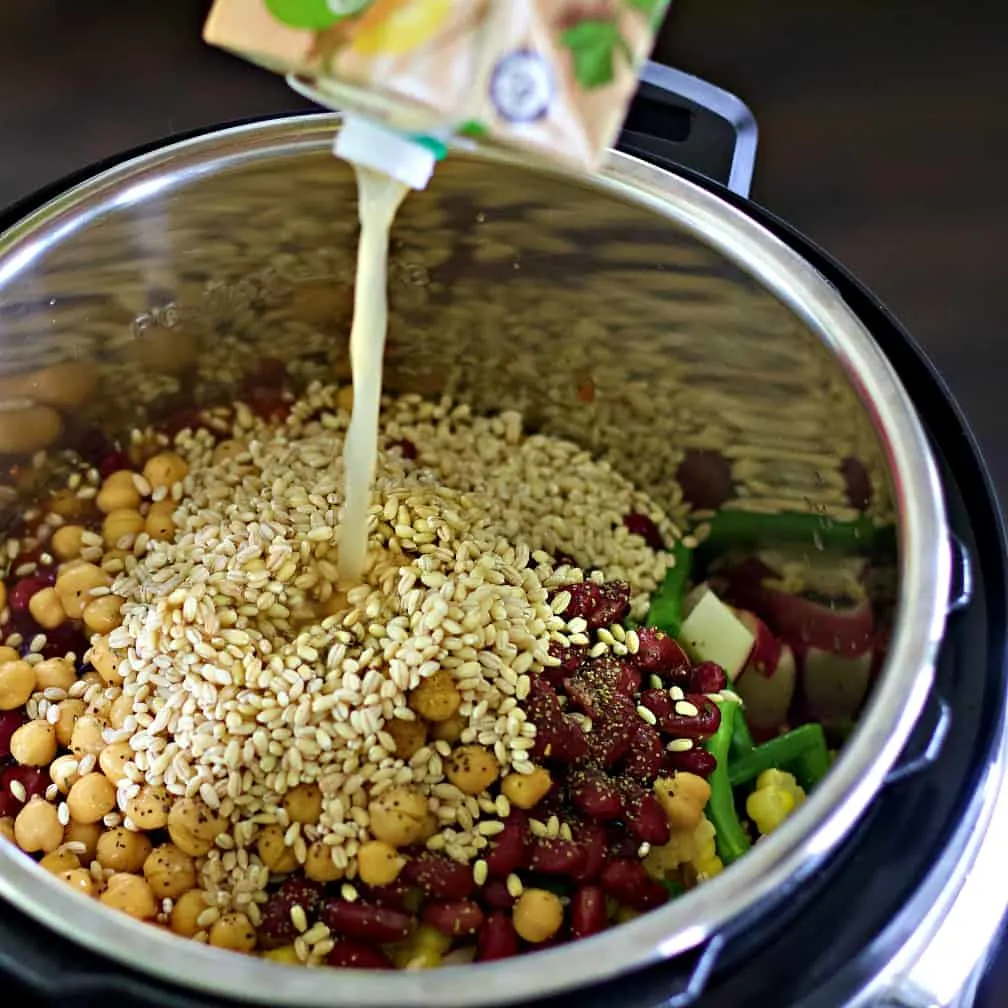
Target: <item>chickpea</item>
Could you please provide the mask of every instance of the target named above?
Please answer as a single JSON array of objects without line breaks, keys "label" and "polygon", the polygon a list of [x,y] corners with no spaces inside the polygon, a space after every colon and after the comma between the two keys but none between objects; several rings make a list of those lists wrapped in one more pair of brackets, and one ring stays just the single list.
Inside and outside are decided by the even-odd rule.
[{"label": "chickpea", "polygon": [[287,846],[284,841],[284,831],[279,825],[271,824],[266,826],[260,831],[257,841],[257,852],[264,865],[274,874],[286,874],[294,871],[298,866],[297,860],[292,848]]},{"label": "chickpea", "polygon": [[76,682],[77,676],[73,663],[62,658],[51,658],[38,663],[34,667],[36,679],[36,689],[41,690],[52,688],[67,690]]},{"label": "chickpea", "polygon": [[92,897],[96,894],[94,880],[88,870],[81,868],[76,868],[60,873],[60,878],[75,890],[88,897]]},{"label": "chickpea", "polygon": [[371,832],[375,839],[384,841],[394,847],[407,846],[419,840],[425,827],[425,822],[428,812],[426,799],[420,792],[408,787],[393,787],[371,801],[368,808]]},{"label": "chickpea", "polygon": [[58,703],[58,718],[55,726],[57,740],[61,746],[69,746],[78,721],[85,713],[86,706],[82,698],[70,698]]},{"label": "chickpea", "polygon": [[213,946],[239,952],[247,953],[254,950],[256,943],[256,932],[248,917],[242,912],[232,912],[223,915],[211,926],[209,934],[209,943]]},{"label": "chickpea", "polygon": [[318,822],[322,808],[322,793],[320,787],[314,783],[302,783],[287,791],[283,800],[283,806],[291,821],[304,824],[314,824]]},{"label": "chickpea", "polygon": [[427,720],[435,723],[445,721],[457,712],[461,702],[461,696],[455,684],[452,674],[448,670],[440,669],[421,683],[409,694],[409,706],[418,714]]},{"label": "chickpea", "polygon": [[128,341],[121,347],[120,354],[123,359],[138,366],[144,374],[176,374],[185,370],[195,359],[198,349],[198,344],[194,337],[178,326],[170,329],[153,328],[146,331],[141,338]]},{"label": "chickpea", "polygon": [[0,835],[3,839],[12,843],[16,843],[14,827],[14,818],[7,816],[0,818]]},{"label": "chickpea", "polygon": [[11,755],[21,765],[40,767],[49,765],[56,756],[57,746],[55,727],[44,720],[36,720],[27,723],[18,728],[11,737],[10,742]]},{"label": "chickpea", "polygon": [[533,808],[551,789],[553,782],[549,773],[546,769],[536,766],[530,774],[522,774],[514,773],[504,777],[501,783],[501,791],[513,806],[526,810]]},{"label": "chickpea", "polygon": [[444,721],[430,725],[430,737],[434,740],[442,740],[451,743],[458,742],[469,721],[462,715],[456,713]]},{"label": "chickpea", "polygon": [[310,880],[321,883],[334,882],[344,877],[345,872],[335,864],[332,855],[333,848],[317,840],[308,848],[304,865],[305,874]]},{"label": "chickpea", "polygon": [[67,520],[79,518],[88,511],[90,502],[80,497],[72,490],[65,488],[53,492],[46,503],[47,509],[52,513],[58,515]]},{"label": "chickpea", "polygon": [[60,527],[53,532],[50,541],[51,549],[56,558],[62,561],[67,561],[79,557],[82,549],[82,537],[85,531],[81,525],[69,524]]},{"label": "chickpea", "polygon": [[0,407],[0,455],[13,455],[30,454],[47,447],[57,439],[62,431],[62,423],[59,413],[47,406],[33,405],[16,408]]},{"label": "chickpea", "polygon": [[191,798],[183,798],[173,804],[168,814],[167,825],[170,838],[184,853],[194,856],[204,856],[212,848],[216,839],[226,828],[226,822],[202,802]]},{"label": "chickpea", "polygon": [[152,508],[145,518],[145,530],[151,540],[164,541],[170,541],[174,537],[175,525],[171,513],[166,513],[162,510],[156,510]]},{"label": "chickpea", "polygon": [[500,766],[492,751],[476,744],[456,748],[444,764],[445,774],[449,781],[468,795],[475,795],[485,790],[499,778]]},{"label": "chickpea", "polygon": [[146,858],[142,866],[144,876],[158,899],[170,898],[175,899],[194,888],[196,884],[196,872],[194,860],[172,843],[165,843],[154,849]]},{"label": "chickpea", "polygon": [[163,453],[151,457],[146,463],[143,470],[143,475],[154,489],[162,487],[170,490],[175,484],[184,480],[189,470],[188,464],[179,456],[173,453]]},{"label": "chickpea", "polygon": [[97,370],[91,362],[77,361],[66,361],[29,373],[10,376],[0,380],[0,396],[7,398],[27,398],[53,406],[73,408],[88,400],[97,382]]},{"label": "chickpea", "polygon": [[686,772],[677,772],[670,778],[659,778],[654,784],[654,793],[666,816],[673,831],[690,830],[695,828],[699,823],[711,792],[709,783],[700,776]]},{"label": "chickpea", "polygon": [[519,898],[513,909],[513,925],[520,937],[532,943],[540,943],[548,940],[558,932],[563,923],[564,909],[560,898],[553,893],[543,889],[526,889]]},{"label": "chickpea", "polygon": [[104,480],[96,498],[96,505],[101,512],[107,515],[113,512],[123,510],[136,511],[140,506],[142,498],[133,481],[134,474],[128,470],[120,470],[113,473]]},{"label": "chickpea", "polygon": [[153,847],[149,838],[144,834],[135,832],[120,826],[108,830],[101,835],[96,846],[96,860],[105,868],[120,872],[137,873],[141,870]]},{"label": "chickpea", "polygon": [[339,388],[336,395],[336,407],[349,413],[353,410],[353,389],[352,385],[346,385]]},{"label": "chickpea", "polygon": [[31,596],[28,606],[29,612],[35,621],[44,629],[50,630],[61,626],[66,620],[67,616],[64,610],[59,596],[54,587],[45,587]]},{"label": "chickpea", "polygon": [[[76,719],[70,739],[69,746],[74,755],[80,758],[86,755],[98,755],[106,747],[103,735],[105,724],[103,720],[92,714],[83,714]],[[63,701],[61,707],[69,701]]]},{"label": "chickpea", "polygon": [[191,937],[201,929],[196,921],[209,905],[209,901],[205,892],[197,889],[192,889],[178,897],[174,902],[170,916],[170,926],[172,931],[186,937]]},{"label": "chickpea", "polygon": [[98,636],[93,641],[90,650],[86,653],[85,658],[100,675],[106,685],[117,685],[122,682],[122,677],[119,673],[119,659],[112,651],[105,636]]},{"label": "chickpea", "polygon": [[248,452],[248,445],[245,441],[238,439],[230,439],[219,442],[213,453],[213,461],[215,465],[222,465],[226,463],[239,458]]},{"label": "chickpea", "polygon": [[14,710],[23,706],[35,690],[36,686],[36,677],[34,669],[21,659],[3,663],[0,667],[0,710]]},{"label": "chickpea", "polygon": [[158,908],[153,892],[145,880],[138,875],[126,873],[117,873],[109,878],[104,891],[99,898],[102,903],[119,910],[137,919],[148,920],[156,916]]},{"label": "chickpea", "polygon": [[59,820],[56,807],[43,799],[35,797],[31,799],[19,812],[14,823],[15,839],[18,846],[27,853],[41,852],[48,853],[56,849],[63,841],[63,827]]},{"label": "chickpea", "polygon": [[407,761],[426,744],[427,734],[427,724],[420,719],[409,721],[395,718],[386,722],[384,730],[392,737],[395,743],[395,755],[399,758]]},{"label": "chickpea", "polygon": [[123,728],[127,718],[133,714],[133,698],[126,694],[122,694],[114,700],[109,709],[109,722],[112,727],[118,729]]},{"label": "chickpea", "polygon": [[398,876],[407,860],[399,854],[396,848],[385,842],[378,840],[373,840],[363,843],[358,852],[358,871],[361,881],[368,885],[382,886],[392,883]]},{"label": "chickpea", "polygon": [[155,830],[163,828],[168,824],[172,804],[164,788],[144,784],[141,789],[127,804],[126,813],[135,826],[143,830]]},{"label": "chickpea", "polygon": [[102,825],[98,823],[82,823],[72,820],[64,829],[63,840],[65,844],[74,843],[83,844],[83,850],[79,855],[82,863],[88,864],[96,858],[97,844],[103,831]]},{"label": "chickpea", "polygon": [[82,615],[85,626],[93,633],[107,634],[121,625],[122,621],[121,609],[123,600],[117,596],[109,594],[95,599],[85,606]]},{"label": "chickpea", "polygon": [[128,742],[120,742],[109,745],[103,749],[98,759],[98,766],[108,779],[117,784],[126,778],[125,765],[133,758],[133,751]]},{"label": "chickpea", "polygon": [[91,589],[98,587],[109,587],[113,581],[110,575],[94,564],[86,562],[77,562],[61,569],[55,584],[55,589],[59,597],[67,616],[72,619],[80,619],[85,606],[92,600]]},{"label": "chickpea", "polygon": [[[6,645],[0,645],[0,666],[9,662],[20,660],[19,652],[13,648]],[[4,595],[4,600],[0,608],[1,610],[6,604],[6,589],[4,586],[0,591]],[[0,587],[4,583],[0,581]]]},{"label": "chickpea", "polygon": [[76,854],[61,845],[43,857],[40,862],[41,867],[54,874],[60,874],[80,867],[80,861]]},{"label": "chickpea", "polygon": [[116,794],[114,785],[101,773],[93,772],[81,776],[72,786],[66,798],[71,817],[79,822],[96,823],[115,808]]},{"label": "chickpea", "polygon": [[120,541],[126,537],[135,537],[143,531],[146,523],[144,518],[138,510],[121,509],[110,512],[106,517],[102,526],[102,538],[107,548],[116,548]]},{"label": "chickpea", "polygon": [[49,767],[50,778],[61,794],[67,794],[72,784],[79,778],[78,767],[78,759],[72,755],[68,754],[55,758]]}]

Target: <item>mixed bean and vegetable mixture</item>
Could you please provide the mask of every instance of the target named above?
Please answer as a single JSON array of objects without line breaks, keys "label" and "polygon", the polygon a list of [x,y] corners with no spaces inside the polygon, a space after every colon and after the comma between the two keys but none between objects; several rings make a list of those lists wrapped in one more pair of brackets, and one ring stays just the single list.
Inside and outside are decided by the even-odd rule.
[{"label": "mixed bean and vegetable mixture", "polygon": [[851,571],[845,618],[796,586],[793,560],[727,550],[702,581],[694,557],[702,541],[732,540],[738,514],[681,528],[609,466],[574,444],[524,429],[520,415],[476,416],[464,406],[407,396],[384,400],[378,477],[372,505],[371,560],[363,583],[346,589],[336,578],[343,449],[351,390],[314,384],[301,397],[277,387],[80,451],[62,485],[41,495],[6,544],[0,681],[0,833],[83,896],[196,941],[285,963],[383,969],[493,960],[592,935],[670,900],[714,875],[781,824],[827,771],[831,758],[809,686],[799,720],[795,670],[834,660],[869,677],[878,649]]}]

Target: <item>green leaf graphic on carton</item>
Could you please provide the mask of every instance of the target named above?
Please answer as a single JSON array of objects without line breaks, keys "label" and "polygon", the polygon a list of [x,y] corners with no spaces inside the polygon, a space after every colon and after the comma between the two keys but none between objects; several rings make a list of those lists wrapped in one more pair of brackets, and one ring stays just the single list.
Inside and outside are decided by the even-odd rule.
[{"label": "green leaf graphic on carton", "polygon": [[358,14],[372,4],[375,0],[265,0],[266,6],[272,16],[283,23],[295,28],[313,31],[323,31],[347,17]]},{"label": "green leaf graphic on carton", "polygon": [[632,55],[616,24],[612,21],[598,20],[585,20],[560,34],[560,41],[572,54],[574,74],[579,86],[589,89],[611,83],[615,74],[615,62],[618,53],[632,63]]}]

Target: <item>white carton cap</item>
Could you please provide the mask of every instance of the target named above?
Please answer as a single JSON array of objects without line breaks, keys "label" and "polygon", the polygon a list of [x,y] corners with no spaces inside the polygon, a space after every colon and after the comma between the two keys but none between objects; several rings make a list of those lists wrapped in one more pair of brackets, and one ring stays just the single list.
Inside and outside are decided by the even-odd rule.
[{"label": "white carton cap", "polygon": [[381,172],[416,190],[425,189],[430,180],[439,159],[436,140],[429,143],[398,133],[368,119],[355,116],[346,116],[334,143],[334,153],[340,158]]}]

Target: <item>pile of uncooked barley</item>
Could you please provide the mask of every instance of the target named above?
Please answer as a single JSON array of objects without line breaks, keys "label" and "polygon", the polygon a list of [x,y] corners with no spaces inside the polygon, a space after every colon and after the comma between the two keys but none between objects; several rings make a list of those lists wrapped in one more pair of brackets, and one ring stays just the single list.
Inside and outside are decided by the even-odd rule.
[{"label": "pile of uncooked barley", "polygon": [[[315,881],[381,877],[373,861],[417,841],[460,862],[476,862],[508,813],[508,799],[480,794],[503,774],[531,775],[534,729],[522,707],[535,673],[559,662],[548,650],[589,643],[583,619],[561,616],[570,598],[556,588],[583,579],[582,569],[630,583],[635,613],[641,614],[672,559],[623,527],[627,513],[647,514],[670,545],[680,533],[621,476],[571,443],[523,431],[520,415],[474,416],[464,407],[409,396],[384,402],[380,465],[371,508],[371,561],[364,583],[345,592],[336,583],[348,390],[313,385],[280,422],[267,422],[242,404],[218,414],[210,429],[185,430],[136,471],[81,483],[75,493],[95,497],[104,516],[100,533],[65,524],[52,539],[63,565],[46,603],[95,630],[89,659],[103,681],[80,680],[69,690],[88,710],[74,712],[69,755],[50,772],[69,802],[57,814],[65,822],[87,797],[106,826],[140,831],[166,826],[175,846],[195,861],[195,885],[209,895],[201,927],[229,911],[243,911],[255,926],[271,876],[300,864]],[[94,774],[96,758],[116,795],[75,795]],[[59,732],[60,704],[42,703]]]}]

